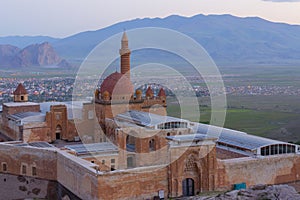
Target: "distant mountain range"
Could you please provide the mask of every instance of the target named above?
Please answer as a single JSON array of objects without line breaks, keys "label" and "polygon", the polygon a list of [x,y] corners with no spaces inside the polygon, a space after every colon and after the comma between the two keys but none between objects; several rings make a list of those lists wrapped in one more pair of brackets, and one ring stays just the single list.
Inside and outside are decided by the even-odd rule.
[{"label": "distant mountain range", "polygon": [[17,46],[19,48],[24,48],[32,44],[38,44],[46,42],[48,42],[52,44],[57,41],[59,40],[59,39],[51,37],[45,36],[9,36],[5,37],[0,37],[0,44],[8,44],[13,46]]},{"label": "distant mountain range", "polygon": [[[19,47],[23,47],[26,42],[49,41],[60,56],[72,61],[78,61],[83,60],[94,47],[102,41],[115,34],[123,31],[124,28],[129,29],[145,27],[160,27],[173,29],[188,35],[197,41],[203,46],[218,65],[230,66],[249,65],[300,65],[300,26],[272,22],[256,17],[252,17],[242,18],[229,15],[198,15],[191,17],[184,17],[173,15],[162,19],[160,18],[148,19],[150,18],[132,20],[123,22],[95,31],[84,32],[65,38],[61,39],[37,37],[24,38],[0,38],[0,44],[9,44],[13,44]],[[9,51],[14,52],[15,50],[12,46]]]},{"label": "distant mountain range", "polygon": [[54,49],[48,42],[45,42],[41,44],[36,44],[30,45],[22,49],[19,48],[11,45],[0,45],[0,66],[7,68],[32,67],[41,66],[55,66],[62,67],[66,68],[71,66],[69,65],[67,61],[63,59],[56,53]]}]

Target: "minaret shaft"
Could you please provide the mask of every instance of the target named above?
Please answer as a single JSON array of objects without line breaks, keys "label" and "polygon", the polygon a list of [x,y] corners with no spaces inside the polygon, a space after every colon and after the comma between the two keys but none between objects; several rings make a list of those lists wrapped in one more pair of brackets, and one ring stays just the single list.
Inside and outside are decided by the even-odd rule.
[{"label": "minaret shaft", "polygon": [[124,32],[121,43],[121,48],[119,52],[121,57],[121,64],[120,62],[121,68],[121,72],[122,74],[126,74],[126,75],[130,80],[130,56],[131,52],[128,45],[128,39],[126,33],[127,32]]}]

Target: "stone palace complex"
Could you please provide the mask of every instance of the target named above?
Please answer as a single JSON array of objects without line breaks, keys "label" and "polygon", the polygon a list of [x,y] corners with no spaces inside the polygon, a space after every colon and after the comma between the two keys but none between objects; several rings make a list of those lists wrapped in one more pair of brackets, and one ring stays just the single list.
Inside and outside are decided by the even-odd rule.
[{"label": "stone palace complex", "polygon": [[[10,180],[8,175],[16,175],[21,182],[26,179],[35,180],[44,180],[57,183],[63,188],[58,199],[82,199],[86,200],[107,199],[159,199],[194,195],[208,191],[223,191],[232,189],[235,184],[244,183],[248,186],[259,184],[273,184],[286,183],[300,180],[300,158],[297,145],[255,136],[242,132],[193,122],[183,119],[166,116],[166,94],[162,87],[156,96],[150,86],[144,94],[141,90],[134,90],[130,77],[130,52],[126,32],[122,38],[120,51],[121,61],[120,72],[115,72],[105,78],[100,87],[95,92],[95,96],[93,102],[54,102],[36,103],[28,101],[28,93],[21,83],[14,92],[14,101],[2,105],[1,118],[1,137],[3,141],[0,145],[0,177],[1,185],[8,184]],[[31,198],[51,198],[49,188],[46,184],[46,192],[39,192],[38,188],[29,192],[28,188],[22,189]],[[18,199],[17,192],[10,197]],[[20,189],[19,185],[15,184],[16,190]]]}]

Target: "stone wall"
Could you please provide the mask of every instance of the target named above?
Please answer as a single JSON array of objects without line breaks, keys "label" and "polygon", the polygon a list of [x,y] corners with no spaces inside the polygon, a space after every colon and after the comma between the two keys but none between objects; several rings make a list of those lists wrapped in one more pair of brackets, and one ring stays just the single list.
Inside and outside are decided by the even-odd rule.
[{"label": "stone wall", "polygon": [[96,170],[95,169],[97,165],[85,160],[79,158],[66,152],[60,151],[57,158],[57,181],[69,190],[82,199],[86,199],[93,200],[99,199],[97,196],[98,185],[97,178]]},{"label": "stone wall", "polygon": [[99,199],[120,199],[124,200],[145,199],[153,199],[153,197],[158,196],[158,191],[164,191],[164,196],[166,200],[168,193],[168,180],[167,178],[168,174],[167,167],[160,166],[162,167],[140,168],[129,170],[125,172],[119,172],[115,171],[98,176],[98,186],[99,184],[98,195]]},{"label": "stone wall", "polygon": [[[0,167],[0,173],[7,173],[17,175],[30,176],[34,177],[38,177],[42,179],[52,180],[56,180],[57,170],[56,165],[57,155],[56,151],[49,149],[39,149],[32,147],[17,147],[5,144],[0,144],[0,162],[1,166]],[[4,165],[6,165],[6,170],[4,170]]]},{"label": "stone wall", "polygon": [[23,125],[23,142],[30,142],[39,141],[52,142],[50,135],[50,129],[45,122],[34,122],[30,123]]},{"label": "stone wall", "polygon": [[291,182],[295,181],[300,180],[300,156],[295,154],[288,154],[284,155],[280,155],[264,157],[254,158],[246,157],[248,158],[239,158],[224,160],[217,160],[218,166],[216,184],[218,190],[229,190],[233,188],[233,184],[244,182],[246,183],[247,187],[259,184],[278,184]]},{"label": "stone wall", "polygon": [[177,148],[171,147],[171,160],[175,162],[170,163],[170,191],[171,197],[177,197],[183,195],[183,181],[187,179],[193,179],[194,183],[194,194],[195,194],[207,191],[211,191],[215,190],[215,174],[217,166],[216,155],[216,150],[214,143],[209,141],[204,145],[192,146],[184,148]]},{"label": "stone wall", "polygon": [[3,104],[3,113],[5,116],[14,114],[18,113],[27,112],[40,112],[40,106],[39,104],[33,105],[16,106],[8,106],[5,104]]},{"label": "stone wall", "polygon": [[[0,160],[1,164],[0,169],[0,173],[16,175],[21,175],[25,177],[35,177],[41,179],[58,181],[61,184],[75,195],[82,199],[96,200],[97,199],[135,199],[148,198],[150,199],[158,195],[158,190],[163,190],[166,198],[168,190],[167,167],[163,166],[144,168],[139,168],[126,171],[116,171],[105,173],[95,170],[96,165],[88,161],[79,158],[63,151],[50,149],[37,149],[33,147],[18,147],[5,144],[0,144]],[[22,166],[26,166],[26,173],[22,174]],[[36,191],[35,187],[28,185],[28,189]],[[7,169],[3,172],[3,164],[6,164]],[[41,191],[40,195],[45,195],[45,191]],[[33,172],[32,167],[35,167],[36,172]],[[44,186],[44,190],[48,185]],[[35,197],[41,197],[36,195],[35,195]]]}]

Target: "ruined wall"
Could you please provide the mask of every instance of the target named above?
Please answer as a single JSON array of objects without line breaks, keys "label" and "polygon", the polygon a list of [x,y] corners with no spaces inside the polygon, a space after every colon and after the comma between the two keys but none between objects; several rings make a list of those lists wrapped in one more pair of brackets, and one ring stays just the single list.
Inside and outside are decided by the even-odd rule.
[{"label": "ruined wall", "polygon": [[300,179],[300,155],[292,154],[288,154],[284,155],[280,155],[264,157],[256,158],[240,158],[224,160],[218,160],[218,169],[216,181],[216,185],[218,190],[228,190],[233,188],[233,184],[244,182],[249,186],[260,184],[278,184],[292,182]]}]

